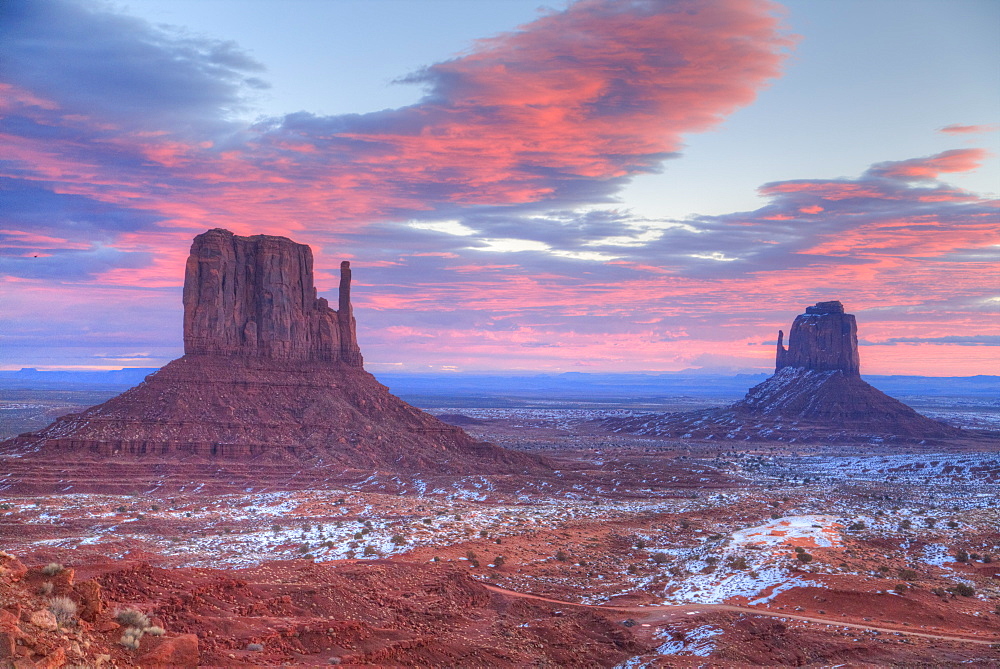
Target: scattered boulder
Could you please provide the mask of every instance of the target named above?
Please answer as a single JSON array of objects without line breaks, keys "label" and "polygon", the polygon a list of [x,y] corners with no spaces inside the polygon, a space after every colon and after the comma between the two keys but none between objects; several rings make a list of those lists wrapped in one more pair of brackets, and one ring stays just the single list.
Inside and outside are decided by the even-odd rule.
[{"label": "scattered boulder", "polygon": [[196,634],[184,634],[170,638],[165,638],[151,650],[139,658],[138,665],[146,667],[197,667],[199,663],[199,642]]}]

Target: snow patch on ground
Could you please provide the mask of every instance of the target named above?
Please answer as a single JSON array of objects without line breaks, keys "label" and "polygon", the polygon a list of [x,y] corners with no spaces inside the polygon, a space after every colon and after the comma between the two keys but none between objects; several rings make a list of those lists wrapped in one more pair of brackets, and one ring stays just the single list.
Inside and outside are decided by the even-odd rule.
[{"label": "snow patch on ground", "polygon": [[741,530],[733,533],[733,543],[738,546],[752,545],[774,547],[786,545],[808,547],[842,547],[840,531],[842,527],[833,516],[823,515],[801,515],[784,517],[772,520],[762,525]]},{"label": "snow patch on ground", "polygon": [[724,634],[722,629],[708,625],[703,625],[687,631],[679,631],[667,628],[658,631],[656,637],[670,639],[657,648],[656,652],[660,655],[686,655],[704,657],[708,657],[715,649],[714,637]]}]

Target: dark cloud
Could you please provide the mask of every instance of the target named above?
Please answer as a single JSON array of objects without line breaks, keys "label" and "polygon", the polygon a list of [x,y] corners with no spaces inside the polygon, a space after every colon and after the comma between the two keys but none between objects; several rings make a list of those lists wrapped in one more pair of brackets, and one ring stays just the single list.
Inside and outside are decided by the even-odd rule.
[{"label": "dark cloud", "polygon": [[262,81],[248,76],[264,69],[232,43],[194,36],[161,26],[155,27],[139,19],[109,12],[102,5],[64,0],[5,0],[0,28],[0,58],[4,81],[57,105],[61,114],[83,114],[105,123],[111,121],[123,128],[202,132],[217,128],[223,120],[246,105],[245,86],[260,88]]}]

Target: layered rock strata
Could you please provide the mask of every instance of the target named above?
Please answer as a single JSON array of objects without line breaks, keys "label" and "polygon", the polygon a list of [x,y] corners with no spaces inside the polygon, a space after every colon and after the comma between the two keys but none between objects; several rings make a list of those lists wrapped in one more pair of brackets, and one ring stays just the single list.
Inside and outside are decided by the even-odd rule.
[{"label": "layered rock strata", "polygon": [[351,269],[343,262],[337,311],[316,295],[310,248],[282,237],[266,236],[241,237],[217,228],[195,238],[186,267],[184,291],[184,355],[148,377],[142,384],[82,413],[64,416],[46,428],[0,444],[0,452],[47,454],[85,453],[96,457],[155,456],[245,460],[260,457],[315,461],[344,468],[479,473],[522,471],[542,467],[539,459],[475,440],[459,428],[444,423],[398,399],[363,368],[350,299]]},{"label": "layered rock strata", "polygon": [[899,401],[883,393],[861,379],[855,316],[846,313],[839,300],[817,303],[795,318],[790,333],[787,350],[783,344],[783,332],[779,331],[774,375],[750,389],[744,399],[726,408],[669,414],[650,414],[607,420],[604,425],[616,431],[640,434],[691,438],[718,438],[748,440],[789,440],[862,441],[889,437],[911,440],[963,437],[962,430],[923,416]]}]

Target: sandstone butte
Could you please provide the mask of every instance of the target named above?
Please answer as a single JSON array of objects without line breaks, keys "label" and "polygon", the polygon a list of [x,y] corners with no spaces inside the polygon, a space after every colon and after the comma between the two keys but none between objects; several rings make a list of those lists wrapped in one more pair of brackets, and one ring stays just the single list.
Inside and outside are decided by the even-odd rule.
[{"label": "sandstone butte", "polygon": [[108,459],[162,457],[241,461],[256,459],[303,461],[344,469],[453,473],[498,473],[527,472],[545,468],[544,460],[473,439],[460,428],[451,426],[397,398],[364,369],[350,300],[351,270],[348,262],[342,262],[337,310],[332,309],[315,289],[311,248],[283,237],[262,235],[245,237],[215,228],[195,237],[187,263],[184,284],[184,356],[167,364],[136,387],[82,413],[65,415],[38,432],[24,434],[0,444],[0,451],[47,458],[71,452]]},{"label": "sandstone butte", "polygon": [[806,308],[806,313],[796,316],[789,334],[788,347],[783,346],[784,332],[779,330],[774,375],[750,389],[744,399],[727,408],[662,415],[646,415],[605,421],[606,426],[617,431],[666,436],[689,436],[693,438],[764,439],[812,439],[853,441],[884,437],[916,440],[966,437],[965,431],[925,417],[861,379],[855,315],[845,313],[841,301],[826,301]]}]

